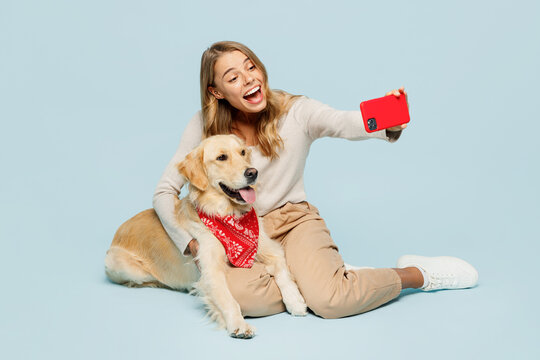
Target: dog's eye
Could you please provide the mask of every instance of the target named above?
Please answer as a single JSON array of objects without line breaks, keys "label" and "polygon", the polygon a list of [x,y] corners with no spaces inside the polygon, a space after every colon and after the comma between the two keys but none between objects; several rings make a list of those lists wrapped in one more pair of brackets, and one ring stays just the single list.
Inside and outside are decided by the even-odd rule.
[{"label": "dog's eye", "polygon": [[245,150],[242,150],[241,153],[242,156],[245,156],[246,152]]},{"label": "dog's eye", "polygon": [[219,161],[226,161],[227,159],[227,155],[223,154],[217,157],[218,162]]}]

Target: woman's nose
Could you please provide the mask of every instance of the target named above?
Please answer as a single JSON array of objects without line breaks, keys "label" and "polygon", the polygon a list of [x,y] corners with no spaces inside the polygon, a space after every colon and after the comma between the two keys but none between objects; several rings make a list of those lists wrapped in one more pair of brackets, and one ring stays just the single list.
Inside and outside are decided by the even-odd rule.
[{"label": "woman's nose", "polygon": [[244,77],[246,85],[247,84],[248,84],[252,82],[254,78],[253,77],[249,72],[246,72]]}]

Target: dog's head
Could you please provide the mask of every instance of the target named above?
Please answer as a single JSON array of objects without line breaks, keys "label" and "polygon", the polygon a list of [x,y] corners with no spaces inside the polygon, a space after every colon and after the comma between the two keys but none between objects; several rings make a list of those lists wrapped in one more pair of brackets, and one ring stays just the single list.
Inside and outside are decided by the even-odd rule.
[{"label": "dog's head", "polygon": [[225,198],[234,203],[242,205],[251,204],[255,201],[255,192],[252,187],[256,182],[258,171],[251,167],[251,150],[247,148],[241,139],[234,135],[216,135],[206,139],[186,156],[184,160],[178,164],[178,170],[190,183],[196,189],[191,189],[198,192]]}]

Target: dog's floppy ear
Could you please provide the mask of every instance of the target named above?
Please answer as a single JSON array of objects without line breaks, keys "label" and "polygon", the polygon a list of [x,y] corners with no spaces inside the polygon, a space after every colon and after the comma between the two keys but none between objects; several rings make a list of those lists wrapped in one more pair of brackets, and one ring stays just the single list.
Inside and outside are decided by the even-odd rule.
[{"label": "dog's floppy ear", "polygon": [[183,161],[178,164],[178,169],[181,174],[194,186],[202,191],[206,190],[209,184],[208,178],[205,171],[203,164],[203,149],[201,146],[199,146],[187,155]]}]

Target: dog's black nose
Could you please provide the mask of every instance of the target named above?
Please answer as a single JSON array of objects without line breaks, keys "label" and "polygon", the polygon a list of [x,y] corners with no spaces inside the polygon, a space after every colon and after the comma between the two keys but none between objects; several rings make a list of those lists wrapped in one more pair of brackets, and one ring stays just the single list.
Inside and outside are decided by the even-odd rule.
[{"label": "dog's black nose", "polygon": [[258,171],[254,168],[248,168],[245,172],[244,174],[250,183],[255,181],[258,175]]}]

